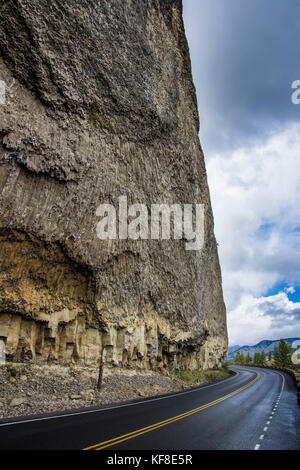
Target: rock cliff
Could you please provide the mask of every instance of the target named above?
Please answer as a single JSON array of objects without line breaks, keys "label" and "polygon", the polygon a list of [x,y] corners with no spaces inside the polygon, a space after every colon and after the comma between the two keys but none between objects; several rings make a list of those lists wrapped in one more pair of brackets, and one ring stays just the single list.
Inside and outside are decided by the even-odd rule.
[{"label": "rock cliff", "polygon": [[[97,364],[102,356],[105,363],[129,365],[142,368],[205,368],[218,366],[227,350],[226,320],[217,250],[213,230],[213,220],[203,155],[198,138],[198,114],[187,43],[184,32],[181,0],[64,0],[0,0],[0,78],[6,94],[0,105],[0,339],[5,342],[7,356],[10,360],[55,361],[63,363]],[[185,251],[185,240],[98,240],[96,210],[100,203],[116,204],[120,195],[127,195],[129,203],[203,203],[205,208],[205,242],[201,251]]]}]

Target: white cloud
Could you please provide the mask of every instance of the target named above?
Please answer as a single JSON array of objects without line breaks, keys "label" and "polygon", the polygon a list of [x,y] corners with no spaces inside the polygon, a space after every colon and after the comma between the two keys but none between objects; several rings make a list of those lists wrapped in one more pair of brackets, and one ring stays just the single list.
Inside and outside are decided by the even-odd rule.
[{"label": "white cloud", "polygon": [[[213,154],[207,160],[207,169],[215,219],[215,228],[222,269],[224,292],[228,313],[229,335],[231,343],[251,342],[253,338],[259,339],[268,338],[275,333],[284,336],[273,326],[271,313],[266,314],[259,303],[262,295],[277,282],[285,281],[291,285],[300,281],[300,207],[300,124],[294,124],[269,136],[267,141],[248,148],[241,148],[231,153]],[[286,327],[292,336],[300,335],[300,322],[293,327],[290,323]],[[287,297],[287,291],[277,295]],[[291,308],[290,303],[285,306]]]},{"label": "white cloud", "polygon": [[263,339],[268,339],[273,340],[283,338],[299,336],[300,328],[300,302],[294,303],[289,300],[286,292],[280,292],[273,296],[256,298],[251,295],[244,295],[235,309],[230,312],[228,326],[230,330],[232,343],[247,344],[253,345]]},{"label": "white cloud", "polygon": [[285,293],[286,292],[287,293],[291,293],[291,294],[295,293],[295,288],[291,286],[292,287],[284,288]]},{"label": "white cloud", "polygon": [[[296,9],[300,12],[299,0],[291,0],[293,7],[287,9],[281,0],[273,0],[271,17],[268,0],[253,0],[249,2],[209,0],[184,0],[184,18],[191,54],[193,74],[197,92],[200,116],[201,140],[206,158],[209,183],[212,198],[222,271],[225,300],[228,312],[229,334],[230,341],[239,343],[281,335],[278,329],[279,319],[276,311],[276,321],[271,321],[276,309],[266,311],[255,302],[262,297],[278,283],[283,287],[300,285],[300,124],[290,124],[299,121],[300,106],[291,104],[291,83],[299,77],[299,63],[293,59],[299,55],[299,43],[296,39],[298,24],[293,21]],[[292,336],[300,336],[299,323],[288,323]]]}]

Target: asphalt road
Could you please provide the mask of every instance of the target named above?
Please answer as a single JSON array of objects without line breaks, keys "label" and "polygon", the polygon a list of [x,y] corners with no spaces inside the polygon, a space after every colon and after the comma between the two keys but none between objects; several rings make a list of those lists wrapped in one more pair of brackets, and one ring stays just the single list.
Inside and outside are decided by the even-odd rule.
[{"label": "asphalt road", "polygon": [[148,450],[192,450],[196,449],[215,450],[233,449],[242,450],[296,450],[300,449],[300,408],[296,402],[296,391],[291,377],[284,373],[266,369],[235,367],[231,367],[237,374],[220,382],[192,390],[157,398],[143,400],[114,406],[28,418],[28,417],[0,421],[0,449],[31,449]]}]

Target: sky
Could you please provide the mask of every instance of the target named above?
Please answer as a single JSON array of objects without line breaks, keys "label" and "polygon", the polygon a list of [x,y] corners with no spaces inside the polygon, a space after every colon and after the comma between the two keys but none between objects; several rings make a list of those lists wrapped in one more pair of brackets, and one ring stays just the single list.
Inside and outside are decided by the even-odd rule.
[{"label": "sky", "polygon": [[215,221],[215,229],[222,271],[224,298],[226,303],[229,344],[252,345],[264,339],[276,339],[288,337],[300,337],[300,106],[292,103],[292,83],[300,78],[300,0],[183,0],[185,28],[190,50],[194,83],[196,88],[200,118],[200,140],[204,152]]}]

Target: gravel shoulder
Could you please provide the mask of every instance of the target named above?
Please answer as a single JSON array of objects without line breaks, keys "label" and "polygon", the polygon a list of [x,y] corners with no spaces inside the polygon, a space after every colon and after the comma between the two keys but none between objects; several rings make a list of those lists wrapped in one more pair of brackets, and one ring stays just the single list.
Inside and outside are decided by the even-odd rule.
[{"label": "gravel shoulder", "polygon": [[226,371],[216,371],[203,373],[198,377],[184,377],[185,381],[179,376],[171,374],[167,376],[151,371],[145,372],[122,368],[105,368],[101,391],[97,390],[98,369],[94,367],[66,367],[59,365],[39,365],[19,363],[8,363],[0,367],[0,418],[5,418],[74,409],[92,406],[100,406],[120,402],[124,402],[144,397],[154,396],[183,390],[199,384],[203,384],[222,379],[227,375]]}]

